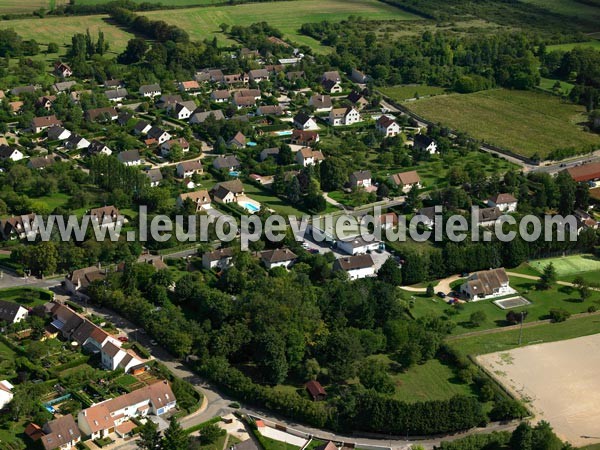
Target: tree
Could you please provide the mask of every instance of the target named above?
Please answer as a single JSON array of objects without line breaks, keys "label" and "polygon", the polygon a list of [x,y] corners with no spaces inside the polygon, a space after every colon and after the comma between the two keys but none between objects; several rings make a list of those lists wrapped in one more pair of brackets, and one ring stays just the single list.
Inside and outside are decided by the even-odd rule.
[{"label": "tree", "polygon": [[435,293],[434,292],[434,287],[430,282],[427,286],[426,291],[426,295],[430,297],[433,297]]},{"label": "tree", "polygon": [[510,439],[509,445],[512,450],[532,450],[532,445],[533,431],[530,425],[526,422],[522,422],[513,432]]},{"label": "tree", "polygon": [[583,277],[579,276],[577,276],[573,281],[573,283],[576,288],[579,292],[581,300],[584,301],[591,296],[591,291],[589,285]]},{"label": "tree", "polygon": [[386,366],[380,361],[376,360],[365,360],[358,370],[358,374],[361,384],[368,389],[373,389],[380,393],[391,394],[396,390],[393,382],[389,375],[388,375]]},{"label": "tree", "polygon": [[161,441],[161,437],[156,424],[150,420],[146,420],[146,423],[139,427],[139,438],[136,442],[138,448],[145,450],[156,450],[160,447]]},{"label": "tree", "polygon": [[293,177],[286,189],[286,195],[291,204],[299,204],[301,196],[301,191],[299,182],[297,177]]},{"label": "tree", "polygon": [[570,316],[571,314],[567,311],[561,308],[554,308],[556,309],[551,309],[549,313],[550,319],[554,322],[563,322],[567,320]]},{"label": "tree", "polygon": [[47,53],[50,54],[58,53],[59,51],[59,45],[57,44],[58,43],[50,42],[47,47]]},{"label": "tree", "polygon": [[224,429],[220,428],[217,424],[211,423],[201,428],[199,440],[202,445],[208,445],[216,442],[218,438],[226,433]]},{"label": "tree", "polygon": [[487,317],[484,311],[474,311],[470,316],[470,321],[473,326],[477,327],[481,326],[482,323],[486,321]]},{"label": "tree", "polygon": [[498,421],[515,419],[516,418],[520,419],[527,416],[527,411],[519,401],[511,399],[504,399],[497,402],[492,409],[489,414],[491,420]]},{"label": "tree", "polygon": [[386,260],[377,273],[378,279],[386,283],[396,286],[401,285],[402,281],[402,272],[398,265],[394,259],[390,257]]},{"label": "tree", "polygon": [[165,430],[164,435],[161,442],[160,450],[184,450],[188,448],[190,442],[190,438],[188,434],[184,431],[175,417],[171,417],[169,423],[169,427]]},{"label": "tree", "polygon": [[550,263],[544,267],[543,272],[541,276],[537,287],[541,290],[547,290],[556,282],[557,276],[553,263]]}]

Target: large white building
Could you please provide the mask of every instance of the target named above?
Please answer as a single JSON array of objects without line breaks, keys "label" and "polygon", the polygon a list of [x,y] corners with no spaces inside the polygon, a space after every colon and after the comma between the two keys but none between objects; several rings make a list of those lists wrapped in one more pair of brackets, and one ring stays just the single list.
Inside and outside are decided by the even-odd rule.
[{"label": "large white building", "polygon": [[346,272],[351,280],[374,276],[375,276],[375,264],[370,254],[363,254],[361,255],[357,255],[339,258],[334,262],[333,269],[335,271],[341,270]]},{"label": "large white building", "polygon": [[486,298],[493,298],[514,293],[514,290],[510,287],[508,276],[503,268],[494,269],[476,272],[470,275],[468,279],[460,288],[462,294],[467,300],[476,301]]}]

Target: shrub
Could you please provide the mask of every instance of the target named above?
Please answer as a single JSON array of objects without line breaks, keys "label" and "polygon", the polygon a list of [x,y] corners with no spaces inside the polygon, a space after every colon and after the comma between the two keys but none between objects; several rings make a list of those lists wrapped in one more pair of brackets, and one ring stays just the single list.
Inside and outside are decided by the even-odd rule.
[{"label": "shrub", "polygon": [[559,308],[555,308],[557,309],[551,309],[549,315],[551,320],[556,323],[565,321],[572,315],[567,311],[566,310]]}]

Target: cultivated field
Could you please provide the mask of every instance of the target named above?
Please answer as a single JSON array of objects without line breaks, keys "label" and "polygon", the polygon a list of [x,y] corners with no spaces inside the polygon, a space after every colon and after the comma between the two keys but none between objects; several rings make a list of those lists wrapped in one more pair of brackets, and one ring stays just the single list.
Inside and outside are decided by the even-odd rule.
[{"label": "cultivated field", "polygon": [[51,10],[57,6],[61,6],[68,3],[68,0],[0,0],[0,15],[6,14],[29,13],[40,9]]},{"label": "cultivated field", "polygon": [[599,443],[598,424],[600,420],[600,333],[590,336],[547,344],[534,345],[505,352],[501,352],[478,356],[477,361],[515,395],[521,397],[534,412],[536,421],[543,420],[550,422],[558,436],[576,446]]},{"label": "cultivated field", "polygon": [[553,150],[559,148],[584,148],[590,145],[600,145],[600,136],[583,131],[579,124],[586,120],[585,107],[561,102],[558,98],[546,94],[529,91],[514,91],[502,89],[497,89],[469,94],[461,94],[437,96],[407,103],[407,107],[426,118],[466,132],[472,136],[511,150],[525,156],[532,156],[536,154],[543,158]]},{"label": "cultivated field", "polygon": [[566,51],[572,50],[574,48],[579,46],[584,47],[590,47],[595,49],[600,50],[600,40],[595,39],[593,40],[584,42],[572,43],[560,44],[552,45],[547,47],[547,51],[561,50]]},{"label": "cultivated field", "polygon": [[[531,261],[528,263],[531,267],[541,273],[548,264],[552,263],[559,278],[575,275],[586,272],[596,271],[600,271],[600,260],[591,255],[573,255],[571,256],[561,257]],[[600,281],[600,272],[598,272],[598,281]]]},{"label": "cultivated field", "polygon": [[600,8],[585,4],[584,2],[580,2],[576,0],[521,0],[525,3],[528,3],[568,17],[579,18],[583,18],[596,21],[598,24],[600,21]]},{"label": "cultivated field", "polygon": [[[109,52],[113,52],[120,53],[126,46],[129,39],[133,38],[133,35],[107,22],[107,16],[99,15],[92,15],[88,16],[64,17],[47,17],[43,19],[33,18],[5,21],[0,21],[0,28],[11,28],[15,30],[25,39],[34,39],[41,44],[46,44],[53,42],[63,46],[70,45],[72,36],[77,33],[85,33],[88,28],[93,37],[96,37],[99,30],[103,31],[110,46]],[[66,51],[63,47],[61,54]]]},{"label": "cultivated field", "polygon": [[229,42],[219,29],[219,25],[223,23],[230,25],[242,25],[246,26],[256,22],[265,21],[282,31],[286,37],[300,44],[308,45],[317,51],[324,51],[328,48],[323,46],[313,39],[300,34],[298,30],[303,23],[324,21],[340,21],[352,15],[374,20],[411,20],[417,17],[399,9],[375,0],[304,0],[300,1],[245,4],[233,6],[225,6],[210,8],[196,8],[173,10],[167,14],[163,11],[152,11],[144,14],[153,19],[161,19],[179,26],[188,31],[192,39],[201,40],[217,36],[220,42]]},{"label": "cultivated field", "polygon": [[[204,5],[223,4],[225,0],[131,0],[137,3],[162,3],[163,5],[176,6],[197,6]],[[81,5],[95,5],[108,3],[113,0],[76,0],[76,4]]]},{"label": "cultivated field", "polygon": [[423,85],[396,85],[398,86],[385,87],[379,89],[381,93],[397,101],[403,101],[408,99],[443,94],[446,90],[440,87]]}]

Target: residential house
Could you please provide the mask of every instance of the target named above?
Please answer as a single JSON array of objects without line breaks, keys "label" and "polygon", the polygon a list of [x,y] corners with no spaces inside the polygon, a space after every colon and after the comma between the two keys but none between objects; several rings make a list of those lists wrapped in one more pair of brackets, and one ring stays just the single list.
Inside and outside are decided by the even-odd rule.
[{"label": "residential house", "polygon": [[137,135],[144,135],[148,133],[152,127],[152,125],[146,121],[144,120],[139,120],[135,126],[133,132]]},{"label": "residential house", "polygon": [[233,74],[224,74],[223,77],[223,83],[224,83],[228,85],[235,85],[239,84],[248,83],[249,79],[248,75],[244,74],[237,73]]},{"label": "residential house", "polygon": [[9,102],[9,106],[11,111],[13,114],[17,114],[20,113],[22,108],[24,104],[24,102],[20,101],[15,101],[13,102]]},{"label": "residential house", "polygon": [[157,108],[162,109],[174,104],[183,102],[183,98],[179,95],[175,95],[165,94],[167,95],[162,95],[158,101],[156,103]]},{"label": "residential house", "polygon": [[139,152],[136,148],[132,150],[122,151],[117,155],[117,159],[123,164],[127,166],[136,166],[142,164],[142,160]]},{"label": "residential house", "polygon": [[307,130],[318,129],[317,125],[313,118],[312,118],[307,114],[303,112],[299,112],[293,119],[293,123],[295,127],[301,130]]},{"label": "residential house", "polygon": [[213,167],[218,170],[223,170],[231,171],[238,170],[241,166],[241,164],[235,156],[231,155],[227,156],[220,156],[216,157],[213,161]]},{"label": "residential house", "polygon": [[423,225],[428,228],[433,228],[435,224],[436,216],[435,205],[430,207],[423,207],[417,211],[417,215],[421,216],[422,221]]},{"label": "residential house", "polygon": [[267,250],[260,252],[260,258],[262,262],[265,266],[269,270],[276,267],[283,267],[289,269],[296,260],[298,256],[290,250],[286,248],[277,248],[279,249]]},{"label": "residential house", "polygon": [[214,185],[211,191],[211,193],[215,201],[226,204],[231,203],[237,202],[238,198],[244,194],[244,188],[242,182],[238,179],[229,181],[221,182]]},{"label": "residential house", "polygon": [[109,79],[111,80],[106,80],[104,83],[104,87],[108,88],[117,89],[122,88],[125,86],[122,80],[118,79]]},{"label": "residential house", "polygon": [[262,81],[268,81],[270,75],[268,70],[264,69],[256,69],[254,70],[250,70],[248,76],[249,74],[249,79],[250,81],[258,83]]},{"label": "residential house", "polygon": [[24,159],[24,154],[19,150],[13,147],[3,144],[0,147],[0,160],[10,160],[14,162]]},{"label": "residential house", "polygon": [[28,316],[28,310],[19,304],[14,302],[5,301],[0,299],[0,322],[5,322],[8,324],[14,324],[26,319]]},{"label": "residential house", "polygon": [[160,86],[157,84],[151,84],[149,85],[144,85],[140,86],[139,90],[139,94],[145,97],[149,97],[150,98],[158,96],[160,96],[162,92]]},{"label": "residential house", "polygon": [[409,171],[407,172],[397,173],[390,176],[390,181],[404,193],[408,193],[414,186],[417,188],[421,188],[421,181],[417,171]]},{"label": "residential house", "polygon": [[360,113],[353,107],[347,107],[345,108],[335,108],[330,111],[329,116],[329,123],[334,126],[347,126],[352,125],[361,121]]},{"label": "residential house", "polygon": [[196,208],[196,212],[208,210],[212,208],[211,199],[207,190],[193,191],[195,192],[184,193],[180,194],[177,199],[177,207],[182,208],[186,200],[192,201]]},{"label": "residential house", "polygon": [[368,277],[375,276],[375,264],[370,254],[361,254],[352,256],[342,257],[336,260],[333,265],[333,271],[345,271],[348,275],[349,279],[353,280]]},{"label": "residential house", "polygon": [[42,170],[47,167],[51,166],[55,162],[53,158],[48,156],[43,156],[45,157],[36,157],[30,158],[27,164],[27,167],[34,170]]},{"label": "residential house", "polygon": [[332,109],[332,101],[330,95],[316,94],[311,96],[309,100],[309,106],[314,108],[315,112],[330,112]]},{"label": "residential house", "polygon": [[478,215],[477,220],[478,225],[482,227],[490,227],[494,226],[500,217],[504,215],[504,212],[498,207],[491,207],[489,208],[482,208],[477,211]]},{"label": "residential house", "polygon": [[10,90],[10,94],[13,96],[19,96],[20,94],[27,93],[35,93],[35,92],[38,88],[39,87],[33,85],[30,85],[26,86],[19,86],[14,88]]},{"label": "residential house", "polygon": [[11,402],[14,397],[13,391],[14,387],[8,380],[0,380],[0,410],[2,410]]},{"label": "residential house", "polygon": [[44,130],[53,126],[62,125],[62,122],[54,115],[49,115],[51,116],[38,117],[32,118],[31,128],[34,133],[39,133]]},{"label": "residential house", "polygon": [[176,145],[180,147],[184,154],[190,151],[190,145],[186,139],[182,137],[178,138],[172,139],[165,142],[160,146],[162,156],[167,157],[172,147]]},{"label": "residential house", "polygon": [[52,108],[53,103],[56,99],[56,96],[52,95],[50,96],[45,96],[39,97],[36,101],[36,107],[39,108],[45,109],[49,112]]},{"label": "residential house", "polygon": [[118,89],[114,89],[105,91],[105,96],[106,96],[108,100],[115,102],[120,102],[124,100],[128,96],[128,92],[127,89],[123,88],[116,88]]},{"label": "residential house", "polygon": [[230,266],[234,255],[234,247],[225,247],[209,252],[205,252],[202,257],[202,264],[203,268],[208,269],[216,269],[214,268],[222,269],[226,268]]},{"label": "residential house", "polygon": [[189,119],[189,124],[200,124],[205,122],[208,118],[208,117],[212,116],[215,121],[225,120],[225,116],[221,110],[210,110],[208,111],[194,112]]},{"label": "residential house", "polygon": [[364,108],[369,105],[369,102],[361,93],[354,91],[348,95],[347,99],[359,110],[363,109]]},{"label": "residential house", "polygon": [[277,105],[262,105],[264,106],[259,106],[257,109],[257,115],[260,116],[268,116],[266,115],[275,116],[280,116],[285,114],[284,110],[281,106]]},{"label": "residential house", "polygon": [[501,211],[510,213],[516,211],[518,202],[516,198],[512,195],[508,193],[500,193],[489,198],[487,201],[488,206],[493,207],[498,207]]},{"label": "residential house", "polygon": [[113,121],[118,119],[118,114],[117,110],[113,107],[101,107],[103,108],[98,108],[87,110],[85,114],[88,121],[95,121],[104,122]]},{"label": "residential house", "polygon": [[324,91],[330,94],[333,94],[342,93],[343,89],[340,82],[338,81],[330,80],[326,80],[321,83],[321,84]]},{"label": "residential house", "polygon": [[57,93],[64,92],[68,91],[69,90],[78,83],[75,82],[77,81],[64,81],[62,82],[58,82],[52,85],[52,90]]},{"label": "residential house", "polygon": [[414,138],[413,150],[414,149],[427,152],[434,155],[437,151],[437,144],[433,139],[428,136],[421,134],[417,134]]},{"label": "residential house", "polygon": [[311,147],[318,143],[320,139],[318,132],[314,131],[304,130],[293,130],[290,143],[294,145],[299,145],[307,147]]},{"label": "residential house", "polygon": [[98,155],[102,155],[109,156],[112,154],[112,150],[107,146],[103,143],[97,140],[93,140],[89,145],[86,152],[88,156]]},{"label": "residential house", "polygon": [[228,102],[231,96],[231,94],[229,90],[215,90],[211,92],[210,97],[213,102],[220,103]]},{"label": "residential house", "polygon": [[130,121],[134,118],[134,116],[131,112],[125,111],[121,111],[118,115],[117,122],[120,126],[124,126],[128,125]]},{"label": "residential house", "polygon": [[576,219],[577,223],[577,234],[581,233],[584,229],[592,229],[596,230],[599,228],[599,224],[597,220],[592,217],[589,213],[580,209],[574,210],[574,215]]},{"label": "residential house", "polygon": [[232,138],[227,141],[227,146],[230,147],[244,148],[246,146],[246,142],[247,140],[243,133],[239,132],[237,132]]},{"label": "residential house", "polygon": [[341,82],[341,78],[339,72],[337,71],[327,71],[323,73],[321,80],[321,82],[328,81],[330,81]]},{"label": "residential house", "polygon": [[350,186],[354,189],[361,189],[359,188],[367,189],[372,186],[372,176],[370,170],[359,170],[361,171],[356,171],[351,174],[349,178],[350,180]]},{"label": "residential house", "polygon": [[376,129],[378,132],[386,137],[393,137],[398,135],[401,131],[400,127],[396,121],[392,118],[386,115],[382,115],[377,119],[376,124]]},{"label": "residential house", "polygon": [[156,187],[160,185],[160,183],[163,179],[162,173],[159,168],[153,168],[155,169],[150,169],[146,171],[146,176],[148,177],[150,184],[151,187]]},{"label": "residential house", "polygon": [[196,81],[201,82],[212,82],[219,83],[223,82],[224,78],[223,72],[219,69],[204,69],[196,73],[194,77]]},{"label": "residential house", "polygon": [[311,149],[310,147],[304,147],[297,152],[295,159],[297,163],[305,167],[312,165],[320,164],[324,159],[324,157],[321,151]]},{"label": "residential house", "polygon": [[38,233],[37,229],[33,231],[33,225],[36,218],[36,214],[32,213],[27,215],[22,215],[0,220],[0,231],[4,240],[26,239],[35,239]]},{"label": "residential house", "polygon": [[286,73],[286,77],[288,81],[295,81],[304,78],[305,73],[303,72],[305,71],[291,71]]},{"label": "residential house", "polygon": [[106,270],[96,266],[92,266],[75,270],[65,277],[65,289],[69,294],[83,298],[87,298],[85,291],[93,281],[100,280],[104,280],[106,276]]},{"label": "residential house", "polygon": [[156,143],[161,144],[171,139],[171,135],[167,132],[160,128],[153,125],[147,133],[148,138],[154,139],[158,142]]},{"label": "residential house", "polygon": [[196,174],[203,174],[203,167],[201,162],[198,158],[197,160],[185,161],[180,163],[176,165],[177,176],[181,178],[189,178]]},{"label": "residential house", "polygon": [[63,450],[69,450],[76,447],[81,440],[81,433],[72,415],[70,414],[59,417],[46,423],[42,428],[43,434],[40,439],[40,441],[45,450],[54,450],[58,449]]},{"label": "residential house", "polygon": [[327,395],[325,390],[319,382],[315,380],[311,380],[305,384],[305,388],[309,394],[313,401],[322,401],[326,399]]},{"label": "residential house", "polygon": [[89,147],[90,143],[87,139],[77,134],[71,134],[71,136],[64,142],[64,146],[69,149],[73,150],[77,150],[86,149]]},{"label": "residential house", "polygon": [[134,418],[151,415],[162,416],[176,407],[176,399],[167,380],[159,381],[115,398],[101,402],[79,412],[78,417],[78,424],[84,435],[94,439],[105,437],[114,432],[120,433],[119,427]]},{"label": "residential house", "polygon": [[57,62],[54,67],[54,73],[62,78],[67,78],[71,76],[72,76],[73,72],[71,68],[66,64],[62,62]]},{"label": "residential house", "polygon": [[398,225],[398,215],[392,212],[390,212],[378,216],[376,219],[376,224],[381,227],[382,230],[393,229]]},{"label": "residential house", "polygon": [[182,92],[198,91],[200,88],[198,81],[194,80],[192,80],[188,81],[180,82],[178,85],[179,90]]},{"label": "residential house", "polygon": [[357,236],[352,238],[337,241],[337,248],[342,251],[350,255],[355,255],[364,254],[372,251],[376,251],[380,246],[380,242],[376,240],[368,241],[361,236]]},{"label": "residential house", "polygon": [[266,160],[267,158],[272,157],[278,160],[280,149],[276,147],[272,147],[274,148],[267,148],[263,149],[259,155],[259,160],[262,162]]},{"label": "residential house", "polygon": [[47,129],[47,134],[48,140],[53,141],[58,140],[63,141],[67,139],[71,136],[71,132],[61,126],[53,126]]},{"label": "residential house", "polygon": [[461,294],[468,300],[473,301],[481,300],[485,298],[503,296],[514,292],[509,283],[509,279],[504,268],[494,269],[476,272],[470,275],[465,283],[461,285],[460,290]]},{"label": "residential house", "polygon": [[91,209],[88,214],[90,218],[92,224],[98,224],[100,227],[113,228],[118,225],[123,225],[123,217],[119,214],[119,210],[115,206],[111,205],[107,206],[96,208]]},{"label": "residential house", "polygon": [[233,103],[237,108],[238,110],[244,108],[251,108],[255,106],[256,104],[256,99],[253,97],[244,97],[237,95],[235,95],[233,99]]},{"label": "residential house", "polygon": [[587,183],[592,187],[596,187],[600,186],[600,162],[594,162],[568,168],[566,170],[575,182],[583,182]]},{"label": "residential house", "polygon": [[196,109],[197,107],[196,103],[192,100],[188,101],[183,101],[168,105],[167,110],[172,116],[180,120],[188,119]]},{"label": "residential house", "polygon": [[354,68],[353,67],[350,77],[352,81],[359,84],[363,84],[367,83],[368,79],[368,76],[362,72]]}]

